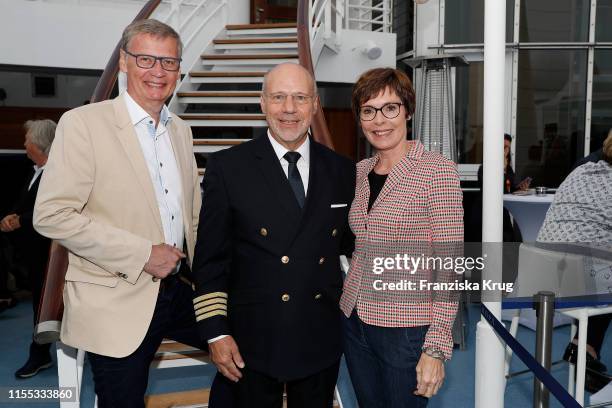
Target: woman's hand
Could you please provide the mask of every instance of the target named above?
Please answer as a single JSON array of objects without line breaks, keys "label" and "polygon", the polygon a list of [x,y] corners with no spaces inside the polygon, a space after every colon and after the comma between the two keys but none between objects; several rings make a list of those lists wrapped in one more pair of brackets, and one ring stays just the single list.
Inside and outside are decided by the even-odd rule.
[{"label": "woman's hand", "polygon": [[443,361],[430,356],[424,353],[423,352],[416,367],[417,379],[417,388],[414,392],[415,395],[420,395],[429,398],[436,394],[442,385],[445,374]]}]

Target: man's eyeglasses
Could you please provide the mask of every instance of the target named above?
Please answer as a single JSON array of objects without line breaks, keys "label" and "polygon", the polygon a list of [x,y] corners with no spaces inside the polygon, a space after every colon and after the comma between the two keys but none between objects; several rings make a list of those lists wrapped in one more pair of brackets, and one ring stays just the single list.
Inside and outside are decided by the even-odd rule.
[{"label": "man's eyeglasses", "polygon": [[135,58],[136,64],[139,68],[148,69],[153,68],[159,59],[162,69],[169,71],[178,71],[180,68],[180,63],[182,59],[178,58],[168,57],[159,57],[150,55],[142,54],[134,54],[130,52],[125,49],[122,49],[125,53]]},{"label": "man's eyeglasses", "polygon": [[291,95],[280,93],[275,93],[271,94],[263,94],[273,104],[282,104],[286,101],[288,97],[291,97],[294,103],[298,105],[304,105],[310,102],[313,96],[302,94],[289,94]]},{"label": "man's eyeglasses", "polygon": [[392,119],[396,118],[399,114],[401,110],[402,103],[386,103],[381,108],[377,108],[370,106],[362,106],[359,111],[359,115],[361,120],[366,121],[370,121],[374,119],[379,110],[386,119]]}]

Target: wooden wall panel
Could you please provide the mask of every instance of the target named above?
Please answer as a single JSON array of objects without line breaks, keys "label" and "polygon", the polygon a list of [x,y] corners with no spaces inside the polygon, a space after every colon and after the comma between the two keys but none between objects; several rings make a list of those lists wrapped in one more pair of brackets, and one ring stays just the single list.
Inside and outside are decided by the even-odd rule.
[{"label": "wooden wall panel", "polygon": [[63,113],[70,109],[68,108],[44,108],[22,107],[0,107],[0,149],[23,149],[25,130],[23,125],[27,120],[44,119],[50,119],[57,122]]},{"label": "wooden wall panel", "polygon": [[352,111],[349,109],[331,108],[323,108],[326,120],[334,145],[335,151],[340,154],[355,160],[357,159],[357,126]]}]

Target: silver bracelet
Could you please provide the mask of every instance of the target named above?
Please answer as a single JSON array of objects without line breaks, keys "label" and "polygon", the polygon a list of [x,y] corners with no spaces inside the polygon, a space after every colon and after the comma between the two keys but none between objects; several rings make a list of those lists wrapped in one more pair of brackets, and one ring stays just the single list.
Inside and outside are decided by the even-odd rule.
[{"label": "silver bracelet", "polygon": [[427,347],[423,347],[422,352],[431,357],[442,361],[443,362],[447,361],[446,357],[442,351],[434,347],[428,346]]}]

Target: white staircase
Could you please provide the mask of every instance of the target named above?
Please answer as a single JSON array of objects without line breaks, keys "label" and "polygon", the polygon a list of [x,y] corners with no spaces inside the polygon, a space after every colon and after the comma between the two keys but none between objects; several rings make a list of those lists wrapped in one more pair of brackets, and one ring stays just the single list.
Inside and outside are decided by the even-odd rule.
[{"label": "white staircase", "polygon": [[[206,48],[183,80],[170,104],[170,109],[190,124],[194,134],[194,149],[198,155],[224,149],[258,136],[264,133],[267,125],[259,106],[262,85],[264,74],[272,67],[283,62],[298,62],[296,24],[261,24],[227,25]],[[205,166],[200,156],[200,168]]]}]

